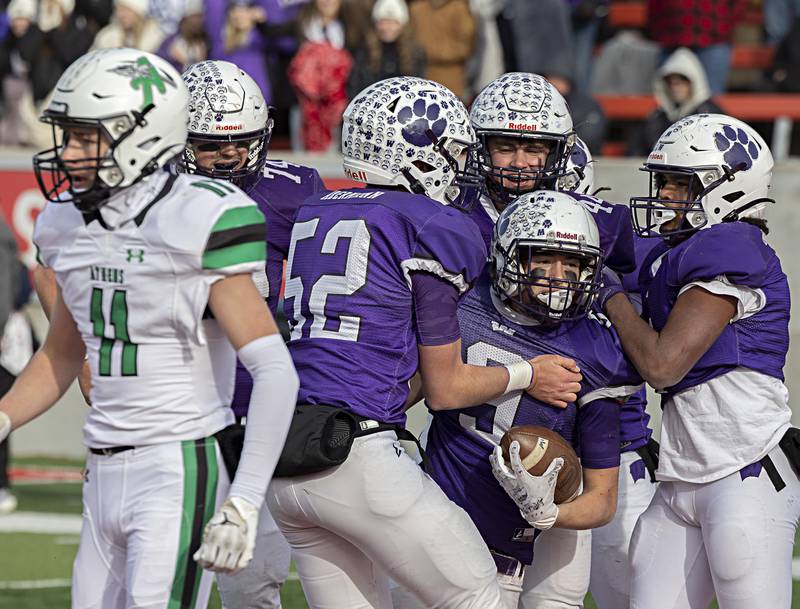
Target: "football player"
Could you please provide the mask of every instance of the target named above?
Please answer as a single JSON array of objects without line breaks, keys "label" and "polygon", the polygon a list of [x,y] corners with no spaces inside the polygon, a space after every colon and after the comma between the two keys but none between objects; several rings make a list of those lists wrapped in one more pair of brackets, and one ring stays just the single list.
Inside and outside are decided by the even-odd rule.
[{"label": "football player", "polygon": [[[43,346],[0,403],[0,437],[48,410],[72,383],[87,354],[92,374],[91,405],[83,433],[88,450],[81,538],[73,572],[72,607],[105,609],[138,606],[206,607],[211,580],[200,568],[235,574],[252,556],[259,506],[280,453],[293,410],[298,385],[296,374],[276,327],[250,276],[264,264],[264,215],[237,187],[208,178],[173,174],[163,167],[186,146],[188,92],[180,76],[164,59],[131,48],[89,52],[65,70],[41,119],[53,127],[54,146],[34,156],[34,170],[48,203],[37,220],[34,238],[41,262],[55,273],[57,286],[49,333]],[[216,436],[234,421],[230,404],[236,355],[254,376],[253,404],[241,459],[229,492],[229,479]]]},{"label": "football player", "polygon": [[[605,265],[620,273],[635,274],[636,250],[629,212],[624,206],[612,204],[589,194],[594,192],[594,168],[591,154],[574,133],[568,106],[558,91],[543,76],[527,73],[509,73],[498,78],[480,92],[472,107],[470,117],[484,151],[482,169],[488,188],[471,215],[479,226],[488,246],[499,213],[516,197],[535,188],[567,190],[592,213],[599,231],[600,245],[605,255]],[[553,530],[537,540],[537,563],[526,571],[521,605],[527,609],[546,607],[581,607],[589,585],[591,537],[588,531]],[[620,437],[623,455],[620,480],[624,480],[616,517],[623,522],[633,521],[649,502],[653,491],[638,483],[641,462],[637,452],[649,443],[650,432],[643,390],[622,405]],[[629,476],[634,482],[635,492],[630,492]],[[627,547],[626,541],[615,540],[615,544]],[[620,562],[623,571],[627,562]],[[633,524],[628,527],[628,538]]]},{"label": "football player", "polygon": [[268,494],[269,507],[289,542],[310,608],[392,607],[389,577],[410,590],[428,607],[489,609],[502,607],[494,563],[474,524],[415,463],[397,442],[404,429],[408,382],[418,369],[430,408],[449,409],[480,404],[510,391],[527,391],[554,405],[574,401],[581,379],[572,359],[551,355],[492,368],[463,363],[456,312],[458,300],[468,291],[484,266],[487,251],[475,224],[459,209],[470,203],[481,181],[473,166],[476,140],[463,105],[450,91],[437,83],[413,77],[396,77],[373,84],[353,99],[343,115],[342,140],[345,173],[368,187],[336,191],[308,199],[298,212],[292,233],[286,274],[285,309],[292,329],[289,347],[302,382],[298,403],[347,410],[361,422],[348,457],[341,465],[315,474],[275,479]]},{"label": "football player", "polygon": [[800,481],[798,477],[798,431],[790,426],[791,412],[782,374],[789,340],[789,286],[775,252],[766,242],[767,225],[764,216],[774,159],[764,141],[751,127],[732,117],[712,114],[687,116],[664,132],[643,167],[651,176],[651,196],[631,198],[635,225],[642,236],[659,235],[664,239],[647,257],[640,280],[646,322],[615,284],[603,289],[602,299],[627,353],[645,379],[663,395],[661,447],[657,476],[660,482],[652,503],[639,519],[631,543],[631,607],[654,609],[705,607],[715,595],[722,609],[742,609],[756,606],[789,609],[792,597],[792,558],[795,530],[800,514]]},{"label": "football player", "polygon": [[[273,314],[277,311],[284,261],[287,257],[293,217],[304,199],[326,189],[316,169],[266,158],[273,122],[261,90],[252,78],[232,62],[220,61],[205,61],[189,67],[182,76],[190,93],[188,142],[179,166],[184,171],[234,183],[256,202],[266,218],[267,266],[253,277]],[[291,551],[268,510],[263,506],[259,520],[259,530],[253,559],[248,567],[234,577],[222,576],[218,578],[220,592],[226,609],[270,609],[280,607],[280,587],[288,575]],[[232,406],[239,421],[246,417],[252,389],[252,380],[246,368],[237,361],[236,385]]]},{"label": "football player", "polygon": [[[530,73],[506,73],[488,84],[477,96],[470,110],[470,121],[481,143],[480,170],[485,177],[486,191],[470,214],[478,225],[487,245],[491,241],[494,225],[500,213],[509,203],[522,194],[540,189],[560,189],[578,192],[573,185],[570,166],[571,154],[577,138],[567,103],[554,86],[541,76]],[[633,235],[628,211],[623,205],[615,205],[582,193],[578,198],[594,216],[599,232],[606,265],[618,272],[626,273],[634,270]]]},{"label": "football player", "polygon": [[[619,401],[634,393],[642,381],[625,358],[614,333],[604,316],[589,312],[599,285],[602,259],[597,228],[591,214],[570,194],[537,190],[519,197],[504,210],[496,225],[487,273],[458,308],[463,357],[470,363],[502,365],[553,352],[576,360],[583,374],[582,388],[576,400],[563,409],[549,406],[518,390],[479,406],[458,411],[435,411],[426,446],[430,474],[450,498],[468,512],[493,554],[507,606],[516,607],[523,580],[523,569],[538,558],[534,541],[540,532],[554,527],[584,530],[607,523],[614,516],[619,462]],[[544,426],[560,433],[581,455],[584,490],[576,499],[558,506],[552,500],[561,460],[554,461],[544,476],[533,476],[521,469],[517,443],[512,443],[511,465],[504,464],[499,452],[500,439],[511,426],[528,424]]]}]

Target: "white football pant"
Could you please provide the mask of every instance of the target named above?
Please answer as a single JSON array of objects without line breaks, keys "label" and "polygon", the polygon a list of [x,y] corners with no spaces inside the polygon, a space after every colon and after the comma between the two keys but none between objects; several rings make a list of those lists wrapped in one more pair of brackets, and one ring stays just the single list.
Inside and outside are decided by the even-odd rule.
[{"label": "white football pant", "polygon": [[599,609],[627,609],[629,605],[630,585],[629,552],[630,540],[636,523],[639,517],[649,505],[657,487],[657,483],[652,482],[648,471],[644,468],[644,478],[639,477],[644,466],[641,457],[634,451],[621,453],[621,460],[619,472],[617,509],[614,518],[610,523],[592,530],[592,551],[590,589],[593,598]]},{"label": "white football pant", "polygon": [[534,563],[525,567],[523,586],[519,604],[519,609],[581,609],[589,586],[591,555],[591,531],[552,528],[539,534],[534,543]]},{"label": "white football pant", "polygon": [[213,573],[202,570],[191,557],[200,546],[204,527],[226,495],[229,482],[215,439],[169,443],[133,449],[111,455],[88,455],[83,493],[83,520],[78,552],[74,564],[72,582],[72,609],[202,609],[207,606]]},{"label": "white football pant", "polygon": [[780,448],[776,446],[768,455],[786,486],[777,492],[765,468],[756,476],[743,477],[739,471],[711,483],[660,482],[652,503],[639,519],[631,541],[631,609],[706,609],[715,593],[720,609],[790,609],[792,597],[792,557],[796,526],[800,515],[800,481]]},{"label": "white football pant", "polygon": [[502,609],[501,593],[495,578],[496,568],[485,544],[467,514],[452,502],[406,453],[392,431],[355,438],[349,457],[343,464],[320,473],[299,477],[274,479],[268,492],[269,508],[290,545],[306,598],[311,609],[392,609],[390,577],[416,595],[426,607],[441,609]]},{"label": "white football pant", "polygon": [[290,547],[278,528],[265,503],[260,510],[257,536],[253,558],[247,567],[234,576],[218,575],[217,582],[224,609],[281,609],[280,588],[288,577],[291,554]]}]

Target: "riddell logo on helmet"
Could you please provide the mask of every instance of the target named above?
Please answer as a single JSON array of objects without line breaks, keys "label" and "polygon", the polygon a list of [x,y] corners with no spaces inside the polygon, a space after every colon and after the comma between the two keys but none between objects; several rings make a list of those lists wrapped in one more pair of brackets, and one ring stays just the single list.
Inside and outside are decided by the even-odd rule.
[{"label": "riddell logo on helmet", "polygon": [[656,152],[651,152],[648,157],[648,160],[662,161],[666,160],[664,154]]},{"label": "riddell logo on helmet", "polygon": [[363,170],[355,171],[348,168],[344,168],[344,173],[351,179],[355,181],[368,182],[367,174]]},{"label": "riddell logo on helmet", "polygon": [[538,128],[537,125],[531,125],[520,123],[516,123],[510,122],[507,126],[508,129],[516,130],[521,131],[537,131]]},{"label": "riddell logo on helmet", "polygon": [[240,131],[244,128],[242,124],[233,124],[231,125],[215,125],[215,131]]},{"label": "riddell logo on helmet", "polygon": [[556,231],[555,235],[557,239],[578,240],[578,234],[576,233],[563,233],[559,231]]}]

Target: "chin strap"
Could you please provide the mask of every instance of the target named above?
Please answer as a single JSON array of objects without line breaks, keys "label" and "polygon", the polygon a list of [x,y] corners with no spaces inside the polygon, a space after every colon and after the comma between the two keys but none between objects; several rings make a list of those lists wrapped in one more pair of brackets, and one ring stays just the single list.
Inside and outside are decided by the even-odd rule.
[{"label": "chin strap", "polygon": [[762,203],[770,203],[775,204],[775,200],[768,198],[757,198],[730,212],[722,218],[721,222],[734,222],[740,220],[742,212],[752,208]]},{"label": "chin strap", "polygon": [[403,168],[401,172],[408,182],[408,186],[411,192],[415,194],[423,195],[427,195],[424,185],[415,177],[413,175],[408,168]]}]

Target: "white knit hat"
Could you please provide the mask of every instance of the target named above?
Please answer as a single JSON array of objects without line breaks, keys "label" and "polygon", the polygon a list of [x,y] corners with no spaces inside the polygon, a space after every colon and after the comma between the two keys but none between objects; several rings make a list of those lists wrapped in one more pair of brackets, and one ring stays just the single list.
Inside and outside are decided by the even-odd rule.
[{"label": "white knit hat", "polygon": [[150,12],[149,8],[149,0],[115,0],[115,5],[123,5],[125,6],[137,14],[141,16],[148,16]]},{"label": "white knit hat", "polygon": [[8,5],[6,10],[7,14],[10,19],[24,18],[33,21],[36,16],[36,4],[35,0],[12,0]]},{"label": "white knit hat", "polygon": [[405,0],[377,0],[372,11],[372,20],[375,22],[382,20],[393,20],[398,22],[403,25],[407,23],[409,19],[408,9]]}]

